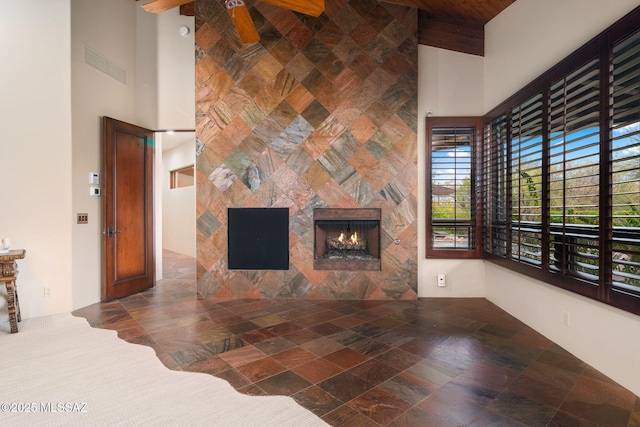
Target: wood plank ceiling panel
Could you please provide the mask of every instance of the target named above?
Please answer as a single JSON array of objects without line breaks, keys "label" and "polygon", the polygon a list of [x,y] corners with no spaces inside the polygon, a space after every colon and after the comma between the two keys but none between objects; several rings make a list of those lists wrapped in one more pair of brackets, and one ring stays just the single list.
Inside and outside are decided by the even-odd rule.
[{"label": "wood plank ceiling panel", "polygon": [[419,8],[419,35],[418,40],[420,44],[471,54],[484,56],[484,25],[516,0],[468,0],[464,1],[456,0],[383,0],[388,2],[413,6]]},{"label": "wood plank ceiling panel", "polygon": [[392,3],[414,6],[430,15],[452,19],[459,19],[484,25],[516,0],[467,0],[463,1],[459,0],[383,0]]},{"label": "wood plank ceiling panel", "polygon": [[[484,25],[510,5],[516,0],[378,0],[384,2],[405,5],[419,8],[419,36],[417,41],[421,44],[476,55],[484,56]],[[193,16],[194,11],[193,2],[181,6],[181,14]],[[168,3],[180,0],[153,0],[159,3]],[[224,1],[222,0],[208,0],[212,1]]]}]

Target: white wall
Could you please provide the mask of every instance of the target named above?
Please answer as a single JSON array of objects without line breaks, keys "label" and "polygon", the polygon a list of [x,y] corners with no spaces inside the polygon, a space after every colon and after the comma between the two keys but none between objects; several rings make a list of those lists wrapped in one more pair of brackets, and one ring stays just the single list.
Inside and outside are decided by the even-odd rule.
[{"label": "white wall", "polygon": [[195,235],[196,225],[196,195],[195,186],[170,189],[170,171],[195,164],[195,133],[190,133],[175,134],[185,141],[173,148],[163,152],[162,195],[163,204],[162,211],[162,226],[163,248],[196,258],[196,239]]},{"label": "white wall", "polygon": [[[640,317],[626,313],[599,303],[508,271],[487,263],[485,275],[487,298],[636,394],[640,395],[640,371],[637,367],[637,359],[640,352]],[[601,0],[518,0],[486,26],[485,63],[485,105],[488,110],[512,94],[640,4],[639,0],[618,0],[614,2]],[[569,313],[570,327],[563,326],[564,312]]]},{"label": "white wall", "polygon": [[[101,116],[107,116],[151,129],[193,128],[195,119],[193,88],[194,50],[193,34],[185,38],[178,33],[179,26],[188,23],[193,31],[193,17],[180,17],[177,8],[159,15],[151,14],[142,10],[139,3],[131,0],[71,0],[71,22],[73,117],[73,210],[67,214],[70,218],[79,212],[89,213],[89,225],[73,225],[73,310],[100,301],[101,291],[102,199],[89,196],[88,172],[101,171]],[[160,181],[161,173],[161,140],[156,153],[156,255],[157,280],[162,278],[162,198]],[[127,72],[127,80],[125,84],[84,63],[84,49],[86,45]],[[160,98],[165,105],[159,106]]]},{"label": "white wall", "polygon": [[[80,308],[99,301],[101,293],[102,198],[89,196],[89,172],[101,172],[102,161],[101,144],[101,118],[105,116],[136,124],[136,3],[129,0],[113,0],[106,2],[99,0],[71,0],[71,39],[73,139],[73,211],[68,214],[70,218],[79,212],[89,213],[88,225],[73,224],[73,309]],[[90,48],[122,69],[126,71],[126,84],[85,63],[85,46]]]},{"label": "white wall", "polygon": [[425,117],[429,111],[432,116],[481,116],[484,112],[484,95],[483,91],[484,77],[484,57],[466,54],[427,46],[418,45],[419,89],[419,117]]},{"label": "white wall", "polygon": [[136,22],[137,30],[135,47],[136,45],[136,111],[137,125],[150,129],[159,129],[158,122],[158,71],[157,67],[159,54],[158,37],[159,15],[148,13],[139,7],[136,14]]},{"label": "white wall", "polygon": [[[634,393],[640,396],[640,370],[636,369],[640,352],[640,317],[592,300],[496,266],[486,262],[487,299],[519,319],[565,349]],[[565,315],[569,316],[569,326],[564,325]]]},{"label": "white wall", "polygon": [[[151,14],[138,7],[137,20],[137,49],[136,53],[138,74],[136,84],[138,125],[155,130],[169,130],[174,129],[193,130],[195,126],[195,64],[194,17],[181,16],[177,7],[159,14]],[[187,26],[191,32],[185,37],[179,34],[180,26]]]},{"label": "white wall", "polygon": [[[180,16],[178,7],[159,15],[157,22],[157,85],[156,92],[158,109],[157,111],[158,129],[195,130],[195,64],[194,17]],[[156,192],[156,233],[157,275],[161,277],[161,256],[163,248],[195,257],[195,187],[167,192],[168,183],[165,172],[168,168],[164,163],[166,150],[157,149],[159,160],[156,177],[157,181]],[[190,164],[194,164],[195,154],[195,133],[181,133],[171,135],[158,133],[158,139],[163,146],[175,147],[177,138],[188,138],[190,142],[182,147],[181,156],[191,158]],[[181,26],[186,26],[190,31],[187,36],[182,36],[179,31]],[[175,164],[176,154],[168,155],[169,162]]]},{"label": "white wall", "polygon": [[[158,118],[159,107],[158,102],[158,59],[160,48],[158,41],[160,15],[148,13],[139,7],[136,15],[137,21],[137,50],[136,54],[137,60],[136,98],[137,124],[143,127],[154,130],[159,129]],[[155,140],[154,175],[154,242],[155,264],[155,278],[160,281],[163,277],[162,240],[162,193],[161,189],[162,163],[162,133],[157,133],[153,136]]]},{"label": "white wall", "polygon": [[[158,20],[158,60],[157,64],[158,74],[158,129],[172,129],[195,130],[195,62],[194,17],[184,16],[179,15],[179,8],[175,8],[159,15]],[[186,36],[180,35],[179,30],[182,25],[190,29],[190,33]],[[195,228],[192,233],[195,237]]]},{"label": "white wall", "polygon": [[607,28],[617,20],[640,4],[639,0],[517,0],[485,26],[485,113],[490,110]]},{"label": "white wall", "polygon": [[[425,140],[425,119],[429,111],[434,116],[481,116],[483,112],[483,57],[465,54],[419,45],[418,50],[418,135],[418,218],[425,218],[426,211]],[[418,297],[484,297],[484,266],[482,260],[425,259],[426,237],[426,221],[418,221]],[[436,274],[446,274],[447,287],[436,287]]]},{"label": "white wall", "polygon": [[[27,249],[26,259],[18,261],[18,285],[23,318],[69,311],[71,307],[72,261],[71,170],[71,81],[70,58],[70,0],[23,0],[0,2],[0,83],[0,124],[3,134],[0,143],[0,170],[3,174],[0,189],[0,236],[11,237],[13,248]],[[4,286],[0,286],[0,322],[8,321]],[[52,297],[44,298],[44,287],[50,288]]]}]

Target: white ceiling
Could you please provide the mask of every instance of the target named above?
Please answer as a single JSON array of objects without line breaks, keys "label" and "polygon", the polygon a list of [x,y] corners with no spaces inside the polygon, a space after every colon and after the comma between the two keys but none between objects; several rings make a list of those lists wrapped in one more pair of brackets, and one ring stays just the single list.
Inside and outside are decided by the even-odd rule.
[{"label": "white ceiling", "polygon": [[167,132],[162,132],[162,152],[166,152],[183,144],[188,143],[193,144],[195,150],[195,132],[178,132],[171,134]]}]

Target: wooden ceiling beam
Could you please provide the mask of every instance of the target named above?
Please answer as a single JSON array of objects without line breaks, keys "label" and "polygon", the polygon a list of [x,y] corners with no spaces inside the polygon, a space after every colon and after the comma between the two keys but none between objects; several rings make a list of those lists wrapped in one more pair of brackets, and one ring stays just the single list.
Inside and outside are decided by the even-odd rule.
[{"label": "wooden ceiling beam", "polygon": [[258,42],[260,38],[246,5],[236,6],[230,9],[227,9],[229,15],[237,31],[239,37],[242,43],[248,44]]},{"label": "wooden ceiling beam", "polygon": [[185,16],[195,16],[195,2],[191,2],[180,6],[180,15]]},{"label": "wooden ceiling beam", "polygon": [[478,23],[449,17],[441,17],[431,15],[419,9],[418,14],[418,41],[420,44],[464,53],[481,56],[484,56],[484,26]]},{"label": "wooden ceiling beam", "polygon": [[194,0],[154,0],[149,2],[142,5],[141,7],[146,11],[152,13],[161,13],[175,7],[180,6],[184,4],[189,3]]},{"label": "wooden ceiling beam", "polygon": [[325,7],[324,0],[261,0],[267,3],[277,6],[283,7],[290,10],[305,14],[311,16],[317,17],[321,15],[324,11]]}]

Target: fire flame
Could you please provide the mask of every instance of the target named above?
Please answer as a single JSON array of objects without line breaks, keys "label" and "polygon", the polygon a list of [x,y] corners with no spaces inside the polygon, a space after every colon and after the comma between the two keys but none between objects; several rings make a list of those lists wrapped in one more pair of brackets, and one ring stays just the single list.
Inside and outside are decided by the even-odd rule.
[{"label": "fire flame", "polygon": [[[357,232],[355,232],[349,237],[349,241],[353,244],[357,244],[358,243],[358,239]],[[344,232],[341,232],[339,238],[338,236],[338,240],[340,243],[344,243],[344,241],[345,237]]]}]

